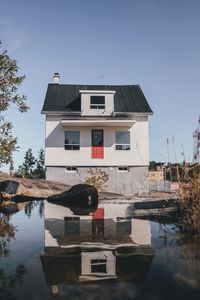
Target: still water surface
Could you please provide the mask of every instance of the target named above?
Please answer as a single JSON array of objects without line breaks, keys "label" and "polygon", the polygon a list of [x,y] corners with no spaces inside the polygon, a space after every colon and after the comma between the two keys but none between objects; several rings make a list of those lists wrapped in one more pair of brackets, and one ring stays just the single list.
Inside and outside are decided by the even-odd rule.
[{"label": "still water surface", "polygon": [[51,204],[46,201],[19,204],[19,211],[11,215],[0,213],[0,299],[36,299],[76,299],[160,299],[200,299],[200,236],[182,235],[177,224],[162,224],[145,220],[138,220],[131,217],[132,210],[130,204],[101,203],[95,212],[87,212],[72,210],[66,207]]}]

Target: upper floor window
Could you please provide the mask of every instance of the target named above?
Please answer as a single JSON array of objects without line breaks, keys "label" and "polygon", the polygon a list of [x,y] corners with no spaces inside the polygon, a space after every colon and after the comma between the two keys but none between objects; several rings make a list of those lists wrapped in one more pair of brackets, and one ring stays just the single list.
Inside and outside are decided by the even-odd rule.
[{"label": "upper floor window", "polygon": [[65,131],[65,150],[79,150],[80,148],[80,132],[78,131]]},{"label": "upper floor window", "polygon": [[90,109],[105,109],[105,96],[90,96]]},{"label": "upper floor window", "polygon": [[120,131],[115,133],[115,145],[116,143],[115,148],[117,150],[130,150],[130,132],[126,131]]}]

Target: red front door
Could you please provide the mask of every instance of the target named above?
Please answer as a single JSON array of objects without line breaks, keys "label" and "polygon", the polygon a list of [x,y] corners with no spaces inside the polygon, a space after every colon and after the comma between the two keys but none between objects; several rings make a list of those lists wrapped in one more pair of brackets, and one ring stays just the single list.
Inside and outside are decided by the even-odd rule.
[{"label": "red front door", "polygon": [[103,130],[98,130],[100,129],[96,130],[97,129],[93,130],[92,131],[92,158],[104,158],[104,151],[103,134]]}]

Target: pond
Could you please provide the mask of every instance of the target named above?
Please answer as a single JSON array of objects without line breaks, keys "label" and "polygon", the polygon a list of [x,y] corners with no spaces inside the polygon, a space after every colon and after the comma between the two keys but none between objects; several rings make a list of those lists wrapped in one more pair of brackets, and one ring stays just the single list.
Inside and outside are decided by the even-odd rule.
[{"label": "pond", "polygon": [[0,299],[38,299],[81,299],[148,299],[152,300],[163,299],[200,299],[200,235],[182,235],[178,224],[165,224],[146,220],[134,219],[132,215],[131,205],[127,203],[104,202],[100,203],[97,210],[92,212],[76,210],[50,203],[46,201],[34,201],[25,203],[19,203],[16,213],[10,214],[0,212]]}]

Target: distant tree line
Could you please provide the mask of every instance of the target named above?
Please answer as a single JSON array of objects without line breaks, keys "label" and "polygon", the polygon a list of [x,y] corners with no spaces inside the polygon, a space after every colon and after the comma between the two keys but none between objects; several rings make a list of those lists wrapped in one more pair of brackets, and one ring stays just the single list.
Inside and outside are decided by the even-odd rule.
[{"label": "distant tree line", "polygon": [[44,150],[42,149],[39,150],[37,158],[35,158],[32,152],[32,150],[30,147],[26,152],[24,157],[24,161],[22,165],[19,166],[17,171],[15,172],[14,176],[22,178],[39,179],[44,179],[45,177],[44,155]]}]

